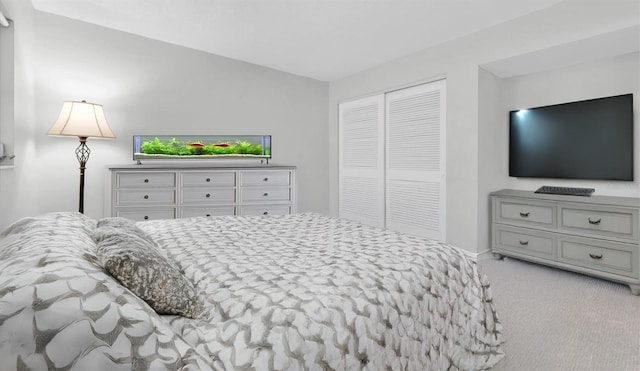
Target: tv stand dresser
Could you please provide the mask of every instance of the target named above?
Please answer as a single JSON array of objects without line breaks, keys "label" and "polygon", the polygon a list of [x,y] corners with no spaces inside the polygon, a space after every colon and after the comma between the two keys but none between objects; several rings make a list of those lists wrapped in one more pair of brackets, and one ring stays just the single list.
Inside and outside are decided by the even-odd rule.
[{"label": "tv stand dresser", "polygon": [[601,196],[584,197],[548,194],[537,194],[532,191],[510,190],[501,190],[490,194],[492,207],[491,236],[492,251],[495,257],[501,259],[504,255],[512,257],[628,284],[633,295],[640,295],[639,213],[640,209],[640,198]]}]

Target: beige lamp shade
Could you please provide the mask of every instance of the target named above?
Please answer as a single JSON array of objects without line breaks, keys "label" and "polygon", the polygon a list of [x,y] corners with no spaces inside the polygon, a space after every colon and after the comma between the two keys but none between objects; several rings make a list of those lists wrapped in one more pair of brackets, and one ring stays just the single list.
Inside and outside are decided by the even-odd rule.
[{"label": "beige lamp shade", "polygon": [[51,135],[74,136],[85,138],[90,137],[105,138],[115,138],[114,134],[107,123],[102,105],[91,103],[84,101],[65,101],[62,108],[59,116],[47,134]]}]

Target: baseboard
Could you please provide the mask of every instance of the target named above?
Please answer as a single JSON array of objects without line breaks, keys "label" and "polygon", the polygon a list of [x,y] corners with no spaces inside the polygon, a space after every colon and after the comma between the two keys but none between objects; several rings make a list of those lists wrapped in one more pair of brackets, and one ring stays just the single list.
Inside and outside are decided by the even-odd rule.
[{"label": "baseboard", "polygon": [[493,253],[490,251],[492,250],[486,250],[482,252],[477,254],[477,261],[481,261],[485,260],[492,259],[494,258]]},{"label": "baseboard", "polygon": [[475,253],[467,251],[463,249],[459,249],[466,255],[476,261],[480,261],[487,260],[493,258],[493,256],[491,250],[486,250],[482,252],[478,253]]}]

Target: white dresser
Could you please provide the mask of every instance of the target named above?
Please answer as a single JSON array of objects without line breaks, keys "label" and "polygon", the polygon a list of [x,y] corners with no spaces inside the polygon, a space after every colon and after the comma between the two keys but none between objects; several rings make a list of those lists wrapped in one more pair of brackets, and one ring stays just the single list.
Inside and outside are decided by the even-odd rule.
[{"label": "white dresser", "polygon": [[109,167],[109,182],[110,192],[107,201],[111,216],[119,216],[137,220],[167,219],[199,216],[288,214],[296,212],[295,167],[289,166],[267,165],[245,167],[233,166],[217,166],[197,164],[165,165],[147,164],[115,166]]},{"label": "white dresser", "polygon": [[640,199],[627,197],[594,196],[589,197],[537,194],[531,191],[503,190],[491,194],[492,210],[492,252],[499,258],[505,255],[629,284],[633,295],[640,295],[640,279],[639,222]]}]

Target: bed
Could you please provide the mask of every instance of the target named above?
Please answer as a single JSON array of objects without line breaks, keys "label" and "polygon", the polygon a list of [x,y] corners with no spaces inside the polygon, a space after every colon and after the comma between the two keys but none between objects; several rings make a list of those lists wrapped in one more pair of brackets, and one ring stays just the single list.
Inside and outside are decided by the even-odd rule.
[{"label": "bed", "polygon": [[[95,220],[78,213],[64,212],[20,219],[0,234],[0,369],[156,370],[479,370],[491,368],[504,356],[501,347],[504,340],[487,278],[479,272],[477,264],[457,248],[437,242],[312,213],[277,216],[231,216],[148,221],[121,228],[122,218]],[[133,281],[176,269],[185,294],[164,292],[166,304],[179,307],[178,313],[159,309],[125,279],[113,273],[103,254],[126,252],[136,255],[136,241],[158,252],[158,270],[155,261],[145,263],[151,272],[127,271]],[[165,276],[160,283],[144,283],[137,289],[163,290],[168,280]]]}]

